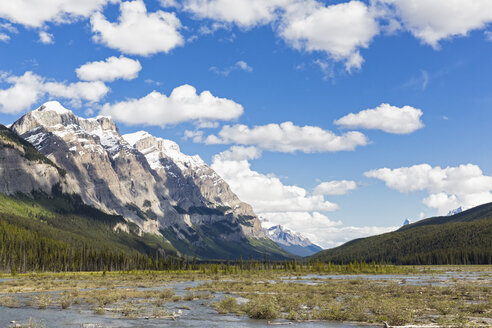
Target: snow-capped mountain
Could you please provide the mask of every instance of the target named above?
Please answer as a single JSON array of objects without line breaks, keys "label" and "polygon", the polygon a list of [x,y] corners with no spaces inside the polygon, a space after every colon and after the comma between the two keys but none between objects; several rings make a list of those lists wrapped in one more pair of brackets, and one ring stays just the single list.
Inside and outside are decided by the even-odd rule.
[{"label": "snow-capped mountain", "polygon": [[[86,119],[77,116],[56,101],[51,101],[28,113],[12,124],[10,129],[67,172],[63,178],[50,180],[51,185],[59,184],[64,192],[79,195],[85,203],[108,213],[121,215],[129,222],[137,224],[142,233],[151,233],[167,239],[173,244],[183,246],[180,250],[195,253],[217,252],[216,257],[229,257],[231,250],[224,244],[230,242],[248,246],[241,249],[249,254],[251,250],[250,238],[258,239],[262,243],[271,243],[262,230],[260,222],[250,206],[239,200],[223,179],[198,156],[189,156],[182,153],[175,142],[155,137],[143,131],[122,136],[111,118],[102,116]],[[33,190],[16,190],[15,183],[10,183],[6,191],[12,194],[17,191],[28,192]],[[34,179],[40,179],[42,173]],[[42,189],[49,190],[49,185]]]},{"label": "snow-capped mountain", "polygon": [[289,252],[299,256],[309,256],[318,252],[323,249],[317,245],[313,244],[308,238],[297,232],[295,232],[280,225],[276,225],[269,228],[265,230],[266,235],[273,241],[278,245]]},{"label": "snow-capped mountain", "polygon": [[448,212],[446,216],[450,216],[461,213],[462,211],[463,213],[463,209],[461,206],[457,208]]},{"label": "snow-capped mountain", "polygon": [[405,219],[403,223],[403,227],[404,226],[411,224],[413,222],[409,219]]}]

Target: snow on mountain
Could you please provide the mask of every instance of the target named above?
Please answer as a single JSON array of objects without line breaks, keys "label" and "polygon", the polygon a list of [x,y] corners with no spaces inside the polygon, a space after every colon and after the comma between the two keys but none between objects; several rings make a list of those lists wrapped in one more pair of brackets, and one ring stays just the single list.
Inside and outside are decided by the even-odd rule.
[{"label": "snow on mountain", "polygon": [[463,213],[463,209],[461,206],[457,208],[448,212],[446,216],[450,216],[461,213],[462,211]]},{"label": "snow on mountain", "polygon": [[41,112],[52,111],[57,113],[58,114],[72,114],[72,111],[69,110],[64,107],[57,101],[50,101],[45,103],[37,109],[33,111],[34,113]]},{"label": "snow on mountain", "polygon": [[413,222],[409,219],[405,219],[403,223],[403,227],[404,226],[411,224]]},{"label": "snow on mountain", "polygon": [[61,183],[62,189],[66,192],[80,195],[84,203],[106,212],[120,215],[139,226],[142,232],[174,236],[182,240],[192,240],[196,246],[214,248],[209,237],[205,240],[203,231],[218,234],[211,237],[219,240],[244,244],[247,237],[266,239],[259,221],[251,206],[240,201],[225,181],[198,156],[190,156],[183,154],[175,142],[155,137],[144,131],[121,136],[117,127],[110,117],[102,116],[87,119],[79,117],[56,101],[51,101],[24,115],[13,124],[11,129],[34,146],[38,150],[67,172],[65,177]]},{"label": "snow on mountain", "polygon": [[241,201],[232,191],[227,183],[197,155],[191,156],[182,153],[178,145],[173,141],[155,137],[144,131],[139,131],[134,133],[123,135],[123,137],[129,145],[144,155],[151,168],[160,176],[168,188],[170,197],[177,201],[178,205],[185,210],[198,207],[206,206],[223,211],[225,215],[232,215],[246,223],[241,227],[248,235],[260,238],[265,237],[260,224],[251,206]]},{"label": "snow on mountain", "polygon": [[[144,131],[139,131],[131,134],[127,134],[122,136],[131,146],[139,149],[146,157],[152,168],[157,169],[161,168],[160,159],[164,157],[172,158],[179,168],[184,172],[190,169],[197,169],[206,165],[204,161],[197,155],[191,156],[183,154],[180,150],[178,144],[173,141],[155,137]],[[145,143],[145,141],[149,141],[144,146],[136,144]],[[149,148],[142,148],[146,146]]]},{"label": "snow on mountain", "polygon": [[301,256],[308,256],[322,250],[322,248],[312,243],[308,238],[304,236],[300,233],[293,231],[280,225],[276,225],[269,228],[265,229],[265,235],[273,241],[278,245],[288,251],[296,255]]}]

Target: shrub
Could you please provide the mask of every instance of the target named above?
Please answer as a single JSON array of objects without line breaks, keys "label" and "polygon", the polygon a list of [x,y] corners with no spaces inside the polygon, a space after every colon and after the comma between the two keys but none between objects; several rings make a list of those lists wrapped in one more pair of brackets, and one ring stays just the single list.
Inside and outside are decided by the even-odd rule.
[{"label": "shrub", "polygon": [[276,297],[260,297],[262,298],[257,298],[247,303],[245,311],[250,318],[257,319],[274,319],[279,317],[280,312],[280,308],[277,301]]},{"label": "shrub", "polygon": [[239,312],[240,308],[238,303],[237,302],[236,298],[235,298],[231,296],[226,296],[226,297],[213,305],[214,307],[220,314],[233,313]]}]

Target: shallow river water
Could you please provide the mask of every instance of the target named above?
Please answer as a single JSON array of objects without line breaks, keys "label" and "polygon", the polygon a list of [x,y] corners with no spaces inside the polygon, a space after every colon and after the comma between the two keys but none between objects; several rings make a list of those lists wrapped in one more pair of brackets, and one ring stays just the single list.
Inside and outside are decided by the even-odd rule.
[{"label": "shallow river water", "polygon": [[[103,314],[96,314],[90,307],[82,305],[72,305],[69,309],[62,310],[59,305],[49,306],[45,309],[39,309],[33,306],[14,308],[0,307],[0,328],[14,327],[16,323],[25,327],[31,318],[36,323],[35,327],[55,328],[60,327],[102,328],[131,327],[198,327],[202,328],[217,327],[272,327],[266,320],[254,320],[245,316],[227,315],[219,315],[210,304],[219,300],[225,296],[220,293],[213,293],[213,298],[188,301],[168,302],[166,306],[169,313],[181,311],[181,315],[174,320],[170,319],[127,319],[114,312],[107,312]],[[400,284],[421,285],[446,285],[452,281],[484,279],[490,281],[490,275],[483,276],[475,273],[459,273],[453,272],[431,275],[308,275],[296,277],[285,277],[275,283],[284,283],[319,284],[328,279],[362,279],[377,280],[383,283],[390,283],[395,282]],[[316,328],[320,327],[337,328],[358,328],[367,326],[337,322],[292,322],[276,320],[272,323],[287,325],[291,327]],[[189,293],[187,289],[195,287],[204,282],[188,281],[186,282],[169,282],[162,286],[149,288],[138,288],[138,290],[151,290],[172,288],[177,296],[183,296]],[[20,301],[36,293],[18,293],[16,298]],[[5,297],[5,291],[0,290],[0,297]]]},{"label": "shallow river water", "polygon": [[[31,318],[36,327],[56,328],[60,327],[106,328],[129,327],[133,328],[174,327],[198,327],[202,328],[221,327],[255,327],[276,326],[270,324],[265,320],[254,320],[245,316],[227,315],[220,315],[209,305],[223,298],[222,293],[214,293],[212,299],[172,302],[167,304],[168,313],[181,311],[181,316],[175,319],[126,319],[114,313],[107,313],[102,315],[94,314],[92,309],[74,305],[70,308],[63,310],[58,306],[53,306],[43,309],[32,307],[9,308],[0,306],[0,328],[14,327],[16,323],[26,327]],[[323,327],[334,328],[357,328],[366,326],[335,322],[307,322],[297,323],[277,320],[271,322],[279,324],[287,324],[291,327],[319,328]],[[138,288],[138,290],[153,290],[163,288],[172,288],[178,296],[183,296],[188,293],[187,288],[195,287],[204,282],[183,282],[169,283],[162,287]],[[18,300],[27,295],[33,295],[19,293]]]}]

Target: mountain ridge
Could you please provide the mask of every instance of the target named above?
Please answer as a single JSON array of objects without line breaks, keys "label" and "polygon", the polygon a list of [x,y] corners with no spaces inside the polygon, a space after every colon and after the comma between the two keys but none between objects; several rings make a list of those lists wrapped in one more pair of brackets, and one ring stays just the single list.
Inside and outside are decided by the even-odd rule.
[{"label": "mountain ridge", "polygon": [[276,225],[271,227],[264,230],[268,237],[285,250],[293,254],[304,257],[312,255],[322,250],[322,248],[315,244],[311,242],[308,238],[304,236],[300,233],[293,231],[280,225]]},{"label": "mountain ridge", "polygon": [[[119,132],[118,128],[111,118],[102,116],[86,119],[79,117],[53,100],[26,114],[12,124],[10,130],[31,144],[53,164],[66,172],[64,177],[44,187],[46,194],[54,184],[59,184],[64,193],[79,195],[84,203],[112,215],[120,215],[129,223],[135,224],[141,232],[157,235],[177,245],[179,252],[191,255],[196,254],[204,258],[213,258],[218,254],[220,258],[231,258],[235,256],[263,256],[265,252],[276,258],[284,258],[292,256],[265,237],[260,222],[250,206],[240,201],[224,180],[220,177],[197,156],[189,156],[181,153],[176,143],[147,134],[130,144]],[[122,222],[117,228],[125,232],[129,228]],[[17,191],[27,194],[36,188],[29,190],[12,190],[11,195]]]},{"label": "mountain ridge", "polygon": [[310,257],[311,259],[341,263],[347,263],[353,261],[380,262],[398,264],[492,264],[492,203],[487,203],[451,216],[441,216],[424,219],[401,227],[396,231],[370,237],[352,240],[338,247],[321,251]]}]

